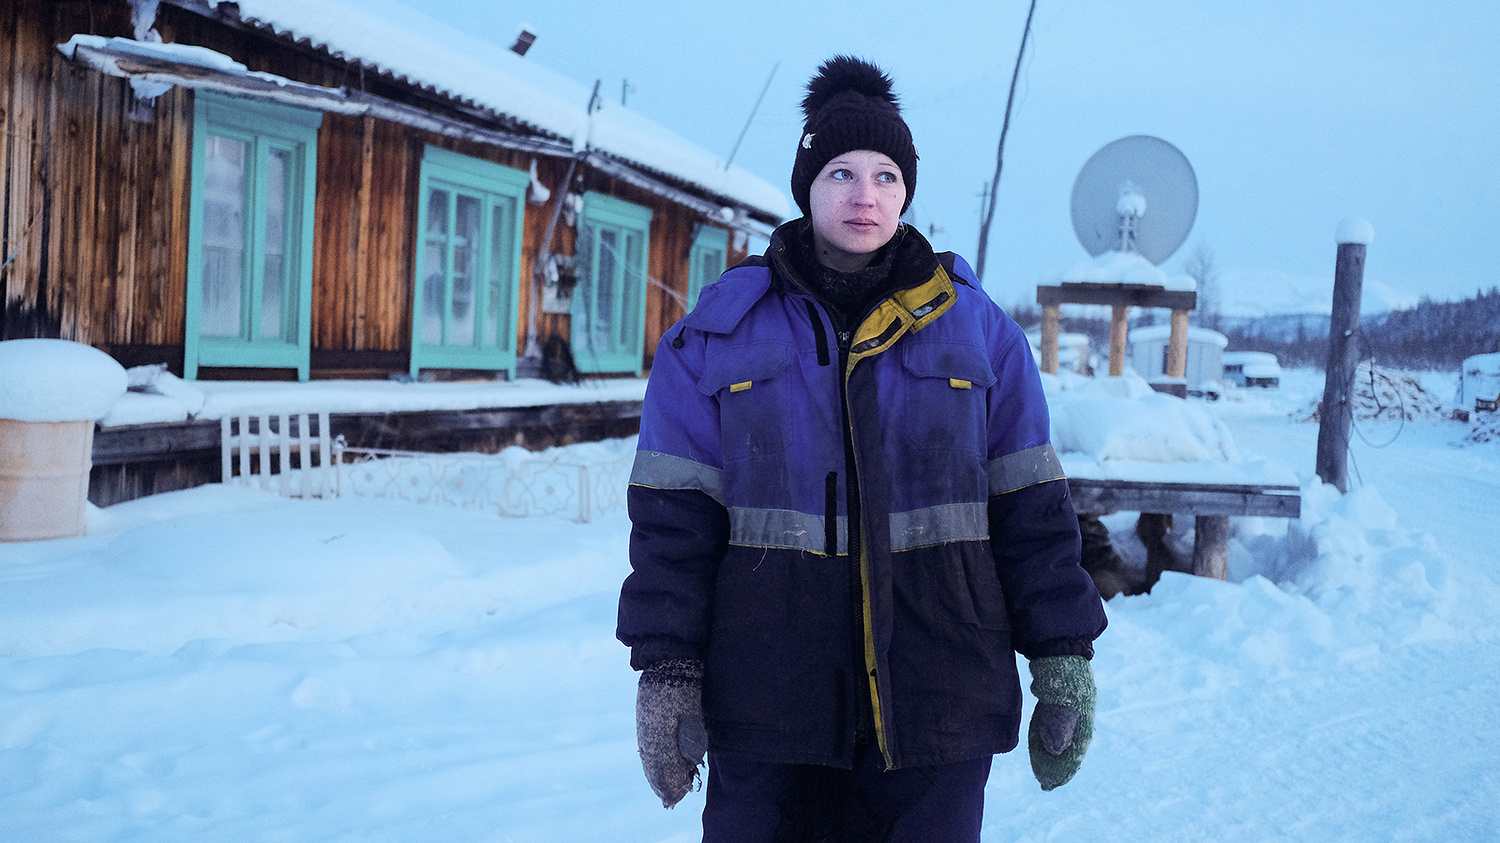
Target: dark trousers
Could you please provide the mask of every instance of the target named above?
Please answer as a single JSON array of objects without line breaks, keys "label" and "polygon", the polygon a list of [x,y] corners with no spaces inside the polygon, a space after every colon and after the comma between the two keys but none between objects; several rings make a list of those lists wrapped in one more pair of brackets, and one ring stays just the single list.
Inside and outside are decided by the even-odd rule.
[{"label": "dark trousers", "polygon": [[706,804],[703,816],[704,843],[978,843],[983,811],[983,792],[991,767],[991,757],[951,764],[886,770],[878,749],[862,745],[853,770],[814,765],[757,763],[721,758],[710,752]]}]

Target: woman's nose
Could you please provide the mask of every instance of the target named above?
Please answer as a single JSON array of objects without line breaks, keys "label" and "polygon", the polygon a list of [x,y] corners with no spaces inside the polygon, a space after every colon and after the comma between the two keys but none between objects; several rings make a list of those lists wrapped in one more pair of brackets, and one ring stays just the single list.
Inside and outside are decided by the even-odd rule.
[{"label": "woman's nose", "polygon": [[873,184],[866,180],[858,180],[856,184],[851,196],[851,201],[856,204],[865,205],[874,204],[875,188]]}]

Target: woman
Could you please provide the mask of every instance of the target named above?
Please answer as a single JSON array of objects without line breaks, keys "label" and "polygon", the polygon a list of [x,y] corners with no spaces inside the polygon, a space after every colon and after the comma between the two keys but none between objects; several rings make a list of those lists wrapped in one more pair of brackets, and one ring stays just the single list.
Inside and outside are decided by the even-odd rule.
[{"label": "woman", "polygon": [[1088,660],[1105,620],[1098,593],[1079,563],[1078,522],[1048,436],[1047,410],[1028,343],[1019,328],[988,299],[961,258],[935,254],[921,234],[900,222],[916,185],[917,154],[886,75],[866,62],[842,56],[825,63],[809,84],[791,188],[804,216],[778,227],[764,256],[744,261],[703,292],[698,306],[663,338],[654,361],[629,494],[632,572],[622,588],[618,633],[641,675],[637,711],[640,750],[649,783],[669,808],[692,787],[705,749],[709,757],[704,840],[976,841],[991,758],[1017,744],[1022,706],[1015,652],[1029,658],[1037,704],[1029,739],[1034,771],[1044,790],[1063,784],[1077,771],[1092,732],[1094,688]]}]

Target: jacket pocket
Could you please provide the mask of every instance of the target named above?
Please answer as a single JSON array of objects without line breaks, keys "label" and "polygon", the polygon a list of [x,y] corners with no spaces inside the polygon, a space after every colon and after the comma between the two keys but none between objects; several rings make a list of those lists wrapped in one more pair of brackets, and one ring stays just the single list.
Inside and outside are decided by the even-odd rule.
[{"label": "jacket pocket", "polygon": [[901,427],[909,446],[917,451],[956,452],[983,458],[987,444],[988,390],[997,379],[982,348],[972,345],[948,343],[910,343],[902,351],[902,363],[908,378],[904,406],[915,408]]},{"label": "jacket pocket", "polygon": [[719,406],[721,442],[724,460],[730,462],[785,453],[790,448],[791,410],[791,392],[788,375],[792,357],[792,350],[784,343],[766,342],[736,346],[708,357],[698,388],[703,394],[713,396]]}]

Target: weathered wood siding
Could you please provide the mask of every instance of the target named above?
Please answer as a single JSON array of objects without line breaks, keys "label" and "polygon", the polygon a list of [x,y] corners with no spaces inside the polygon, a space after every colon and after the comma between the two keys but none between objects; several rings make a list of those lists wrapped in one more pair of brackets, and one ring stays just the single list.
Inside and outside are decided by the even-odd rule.
[{"label": "weathered wood siding", "polygon": [[150,124],[129,120],[133,100],[128,83],[71,65],[55,46],[80,30],[73,21],[92,20],[97,34],[121,35],[129,32],[129,9],[123,4],[43,3],[0,0],[0,162],[6,179],[0,213],[0,251],[9,261],[0,275],[6,310],[0,337],[55,336],[97,345],[181,343],[186,252],[187,184],[191,115],[189,94],[174,90],[158,98]]}]

